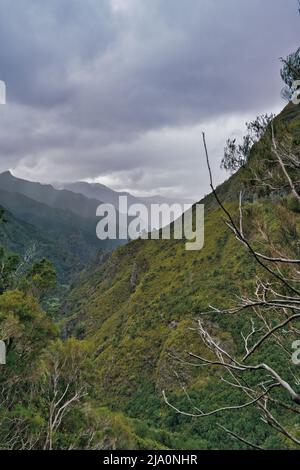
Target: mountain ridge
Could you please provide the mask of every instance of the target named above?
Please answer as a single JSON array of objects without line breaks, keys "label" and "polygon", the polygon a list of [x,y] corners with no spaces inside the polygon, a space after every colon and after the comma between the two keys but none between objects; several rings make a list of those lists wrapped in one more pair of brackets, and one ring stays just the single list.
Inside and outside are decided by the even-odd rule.
[{"label": "mountain ridge", "polygon": [[158,195],[144,197],[138,196],[134,196],[128,192],[124,191],[117,191],[113,190],[107,186],[100,183],[90,183],[82,181],[56,184],[56,186],[85,195],[85,196],[99,200],[105,203],[111,203],[117,207],[118,205],[120,196],[127,196],[129,204],[144,204],[148,206],[155,203],[158,204],[166,203],[171,204],[191,204],[194,202],[189,199],[181,199],[169,198]]},{"label": "mountain ridge", "polygon": [[80,216],[88,218],[95,217],[97,208],[99,205],[99,201],[87,198],[81,194],[77,194],[71,191],[55,189],[52,185],[35,182],[30,181],[15,177],[9,170],[0,174],[0,188],[10,192],[20,193],[27,197],[54,208],[65,209],[69,210]]}]

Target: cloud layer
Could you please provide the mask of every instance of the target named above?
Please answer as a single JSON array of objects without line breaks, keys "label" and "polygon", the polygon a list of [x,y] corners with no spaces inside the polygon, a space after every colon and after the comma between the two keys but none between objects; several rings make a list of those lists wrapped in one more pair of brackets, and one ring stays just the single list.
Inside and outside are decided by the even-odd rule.
[{"label": "cloud layer", "polygon": [[42,181],[87,179],[105,182],[116,188],[139,193],[155,193],[199,197],[208,191],[206,169],[201,157],[201,129],[207,130],[217,181],[225,177],[218,169],[226,137],[241,134],[244,121],[263,111],[278,111],[283,104],[280,99],[279,57],[287,54],[298,47],[299,23],[296,0],[192,0],[56,0],[41,3],[37,0],[0,1],[0,79],[6,80],[8,105],[0,107],[0,170],[11,168],[17,175]]}]

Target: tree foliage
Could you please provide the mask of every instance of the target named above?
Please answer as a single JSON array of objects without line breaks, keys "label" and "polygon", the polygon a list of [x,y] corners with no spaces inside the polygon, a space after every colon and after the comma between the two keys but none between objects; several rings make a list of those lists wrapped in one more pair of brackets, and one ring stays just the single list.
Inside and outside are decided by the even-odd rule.
[{"label": "tree foliage", "polygon": [[34,263],[33,265],[26,274],[22,282],[23,288],[30,291],[36,298],[42,299],[46,294],[52,292],[56,285],[56,271],[52,263],[48,260],[44,258],[40,261]]},{"label": "tree foliage", "polygon": [[224,157],[221,164],[221,168],[222,168],[233,173],[242,167],[246,165],[250,158],[252,147],[257,142],[263,137],[267,130],[270,123],[274,118],[274,114],[264,114],[259,116],[253,121],[246,123],[247,132],[241,143],[238,143],[236,139],[228,139],[224,151]]},{"label": "tree foliage", "polygon": [[290,54],[285,58],[281,58],[282,65],[281,72],[281,77],[285,84],[285,88],[283,88],[282,93],[283,98],[289,101],[291,99],[294,92],[300,86],[295,83],[300,80],[300,47],[294,53]]},{"label": "tree foliage", "polygon": [[[202,403],[195,403],[190,394],[186,391],[190,411],[181,410],[164,395],[166,403],[182,415],[202,419],[206,419],[226,413],[230,415],[251,408],[256,410],[258,419],[271,429],[276,435],[264,440],[256,433],[248,435],[243,432],[220,425],[221,429],[229,436],[246,446],[258,449],[279,447],[296,448],[300,446],[300,436],[298,428],[300,397],[297,363],[293,361],[293,350],[299,346],[300,302],[300,283],[299,270],[300,260],[299,237],[299,220],[294,213],[288,213],[282,206],[278,212],[280,218],[275,220],[264,211],[260,213],[257,209],[255,233],[253,222],[249,225],[249,205],[247,211],[243,206],[241,192],[237,216],[233,215],[222,201],[214,187],[205,137],[204,142],[213,193],[226,218],[225,222],[236,238],[246,250],[256,269],[255,283],[246,291],[241,292],[230,308],[212,305],[212,313],[203,312],[196,325],[201,339],[207,349],[205,354],[190,353],[190,366],[219,370],[221,381],[228,386],[228,394],[234,399],[231,403],[228,399],[214,409],[205,410]],[[278,142],[272,125],[272,165],[277,167],[282,179],[289,185],[289,197],[293,198],[296,206],[300,209],[300,193],[298,189],[298,172],[294,180],[292,168],[299,168],[300,156],[297,146],[293,152],[288,152],[285,140]],[[237,324],[241,316],[243,320],[243,327],[234,349],[229,342],[221,341],[216,327],[211,320],[216,314],[219,317],[233,318]],[[252,206],[252,212],[256,209]]]}]

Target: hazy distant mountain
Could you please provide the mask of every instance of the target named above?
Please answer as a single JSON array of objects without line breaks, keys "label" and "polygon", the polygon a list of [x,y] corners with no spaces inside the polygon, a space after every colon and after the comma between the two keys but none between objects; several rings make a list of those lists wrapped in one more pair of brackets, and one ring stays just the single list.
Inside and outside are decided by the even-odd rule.
[{"label": "hazy distant mountain", "polygon": [[[21,254],[27,249],[34,245],[37,253],[48,257],[55,265],[62,281],[67,282],[78,272],[83,269],[94,259],[99,250],[109,251],[121,244],[127,243],[123,240],[114,240],[100,241],[96,235],[96,227],[97,223],[96,210],[99,204],[98,200],[89,199],[82,195],[65,190],[60,191],[49,185],[44,185],[15,178],[10,172],[0,173],[0,205],[10,214],[8,218],[10,222],[4,225],[0,233],[0,244]],[[14,232],[18,233],[17,237],[13,236]]]},{"label": "hazy distant mountain", "polygon": [[[31,262],[45,257],[52,261],[56,268],[58,276],[59,282],[63,284],[68,284],[73,280],[75,275],[85,268],[89,263],[95,259],[98,250],[87,235],[80,228],[74,229],[61,226],[61,219],[55,219],[54,227],[50,228],[51,218],[49,221],[48,227],[46,230],[48,212],[46,211],[44,219],[36,217],[28,212],[20,216],[6,209],[9,204],[5,204],[6,208],[2,206],[5,211],[5,223],[0,224],[0,245],[13,252],[17,253],[22,257],[30,251],[31,253]],[[12,206],[22,203],[21,199],[14,198]],[[1,201],[6,202],[2,191],[0,197]],[[23,195],[17,195],[21,198],[25,198]],[[12,193],[5,193],[11,197]]]},{"label": "hazy distant mountain", "polygon": [[95,218],[96,210],[99,204],[99,199],[90,199],[82,194],[71,192],[73,191],[55,189],[52,185],[28,181],[15,177],[8,171],[0,174],[0,189],[11,192],[22,194],[34,200],[54,208],[64,209],[69,210],[82,217],[91,218]]},{"label": "hazy distant mountain", "polygon": [[97,183],[77,182],[72,183],[57,183],[54,185],[58,188],[68,190],[77,193],[81,194],[89,198],[96,199],[105,203],[110,203],[118,207],[119,201],[120,196],[128,196],[128,204],[134,204],[139,203],[143,204],[147,206],[154,203],[159,204],[165,203],[170,204],[178,203],[183,204],[191,204],[195,201],[184,199],[178,199],[166,198],[158,195],[150,197],[136,197],[127,192],[117,192],[102,184]]},{"label": "hazy distant mountain", "polygon": [[9,222],[1,225],[0,238],[0,244],[22,255],[28,249],[35,245],[36,256],[43,255],[50,259],[55,265],[62,282],[68,282],[77,273],[94,260],[99,250],[109,251],[120,244],[119,240],[100,241],[96,236],[96,218],[83,218],[69,210],[54,208],[41,203],[19,193],[13,193],[0,189],[0,204],[10,216],[4,216]]},{"label": "hazy distant mountain", "polygon": [[[152,203],[165,203],[172,204],[176,202],[188,202],[186,201],[177,201],[157,196],[145,198],[137,198],[127,193],[114,191],[104,185],[81,182],[65,185],[66,189],[58,189],[51,185],[28,181],[14,176],[9,172],[0,173],[0,204],[20,220],[30,224],[38,230],[50,237],[52,241],[57,241],[58,251],[66,253],[66,258],[73,257],[73,266],[77,265],[79,269],[91,259],[99,249],[110,250],[121,244],[125,244],[127,240],[114,240],[100,241],[96,236],[96,227],[97,223],[96,210],[100,202],[110,203],[118,207],[119,203],[119,196],[124,195],[128,196],[128,205],[142,203],[148,206]],[[58,259],[55,259],[56,265],[61,271],[66,272],[66,266],[60,266]],[[164,226],[169,223],[170,219],[162,220]]]}]

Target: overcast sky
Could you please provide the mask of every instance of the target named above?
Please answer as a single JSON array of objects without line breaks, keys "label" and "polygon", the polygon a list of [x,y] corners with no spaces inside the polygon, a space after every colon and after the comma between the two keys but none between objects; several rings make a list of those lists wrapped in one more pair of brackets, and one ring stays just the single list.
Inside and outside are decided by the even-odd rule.
[{"label": "overcast sky", "polygon": [[206,131],[217,183],[227,176],[219,168],[226,138],[241,136],[246,121],[263,112],[277,112],[285,105],[280,96],[281,87],[279,58],[299,48],[300,17],[297,10],[297,0],[35,0],[0,0],[0,77],[7,85],[7,105],[0,105],[0,171],[11,169],[15,175],[42,182],[79,180],[84,179],[102,182],[118,190],[128,190],[136,194],[157,194],[197,198],[210,191],[201,143],[201,130]]}]

